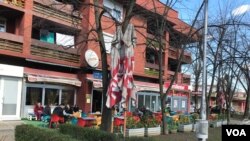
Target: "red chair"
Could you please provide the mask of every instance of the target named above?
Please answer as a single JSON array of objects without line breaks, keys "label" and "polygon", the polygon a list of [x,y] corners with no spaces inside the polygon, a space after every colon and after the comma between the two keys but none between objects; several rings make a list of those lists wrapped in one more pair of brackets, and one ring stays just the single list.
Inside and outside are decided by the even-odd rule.
[{"label": "red chair", "polygon": [[87,123],[86,122],[86,121],[81,118],[78,118],[77,123],[78,126],[85,127]]},{"label": "red chair", "polygon": [[49,128],[51,128],[53,123],[57,124],[56,125],[56,129],[57,128],[60,120],[60,117],[58,115],[54,114],[52,114],[51,117],[50,121]]}]

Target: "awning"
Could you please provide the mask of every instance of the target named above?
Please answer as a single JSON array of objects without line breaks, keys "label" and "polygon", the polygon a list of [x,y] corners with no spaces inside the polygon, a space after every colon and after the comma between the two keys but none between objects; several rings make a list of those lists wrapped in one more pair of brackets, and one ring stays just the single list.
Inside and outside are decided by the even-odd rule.
[{"label": "awning", "polygon": [[[142,90],[147,91],[154,91],[159,92],[159,84],[146,82],[136,81],[134,81],[136,88],[138,91],[144,91]],[[93,87],[96,88],[101,88],[103,87],[102,83],[102,79],[97,79],[90,77],[85,78],[93,83]]]},{"label": "awning", "polygon": [[77,79],[72,79],[64,78],[56,77],[44,76],[34,75],[28,74],[27,77],[29,82],[45,82],[58,83],[67,84],[80,87],[81,85],[81,81],[80,81]]}]

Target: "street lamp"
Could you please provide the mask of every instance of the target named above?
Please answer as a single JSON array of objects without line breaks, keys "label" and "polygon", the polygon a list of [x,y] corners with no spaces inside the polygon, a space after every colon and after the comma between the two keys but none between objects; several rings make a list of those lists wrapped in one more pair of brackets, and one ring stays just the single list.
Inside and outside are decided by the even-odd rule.
[{"label": "street lamp", "polygon": [[208,121],[206,119],[206,70],[207,72],[206,65],[206,58],[207,40],[207,29],[208,11],[208,0],[204,0],[204,24],[203,41],[203,69],[202,86],[202,95],[201,108],[201,112],[200,114],[201,118],[198,123],[197,128],[197,133],[196,135],[199,141],[206,141],[206,140],[208,137]]}]

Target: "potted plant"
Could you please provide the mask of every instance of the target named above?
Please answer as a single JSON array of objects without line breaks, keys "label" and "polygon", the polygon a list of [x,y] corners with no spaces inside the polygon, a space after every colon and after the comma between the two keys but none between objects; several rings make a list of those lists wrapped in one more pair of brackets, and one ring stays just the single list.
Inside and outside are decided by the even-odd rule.
[{"label": "potted plant", "polygon": [[145,128],[145,136],[151,136],[160,135],[161,133],[161,131],[160,122],[154,117],[150,118],[148,118],[144,126]]},{"label": "potted plant", "polygon": [[126,120],[127,120],[126,123],[126,133],[125,133],[127,137],[136,136],[144,136],[145,130],[144,126],[140,120],[139,117],[133,116],[128,116]]},{"label": "potted plant", "polygon": [[180,124],[178,130],[182,132],[191,132],[193,129],[193,123],[191,121],[191,116],[189,115],[180,115],[179,118]]},{"label": "potted plant", "polygon": [[179,124],[179,119],[178,118],[174,118],[168,122],[168,128],[170,133],[177,133],[178,128]]}]

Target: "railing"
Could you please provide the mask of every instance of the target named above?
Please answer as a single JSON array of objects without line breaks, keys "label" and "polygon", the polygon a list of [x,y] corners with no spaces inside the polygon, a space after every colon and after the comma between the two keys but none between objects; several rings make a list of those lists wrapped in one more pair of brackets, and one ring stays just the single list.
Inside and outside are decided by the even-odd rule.
[{"label": "railing", "polygon": [[4,3],[17,6],[18,7],[22,7],[23,9],[25,2],[25,0],[3,0]]},{"label": "railing", "polygon": [[[147,37],[146,42],[147,47],[150,47],[151,46],[155,48],[159,48],[160,46],[159,40],[158,42],[155,37],[155,36],[149,33],[147,33]],[[164,49],[166,45],[166,40],[163,38],[162,39],[162,43]]]},{"label": "railing", "polygon": [[71,49],[65,49],[62,47],[57,45],[44,42],[38,40],[32,39],[31,51],[31,55],[42,57],[49,59],[53,59],[63,61],[74,63],[79,63],[80,61],[80,56],[77,52],[77,49],[69,48]]},{"label": "railing", "polygon": [[12,34],[4,32],[0,32],[0,49],[5,50],[16,52],[22,53],[23,41],[23,37],[21,36],[19,36]]},{"label": "railing", "polygon": [[174,73],[176,72],[170,71],[168,69],[167,77],[167,81],[171,81],[174,77]]},{"label": "railing", "polygon": [[182,83],[187,84],[189,85],[191,81],[191,76],[186,74],[182,74]]},{"label": "railing", "polygon": [[42,3],[34,2],[33,10],[38,13],[44,16],[45,16],[58,19],[59,20],[63,21],[72,25],[74,24],[75,25],[79,25],[81,23],[81,19],[77,17],[73,16],[69,14],[53,8],[46,5],[40,4]]},{"label": "railing", "polygon": [[178,49],[173,47],[170,47],[168,51],[168,55],[170,58],[177,59]]}]

